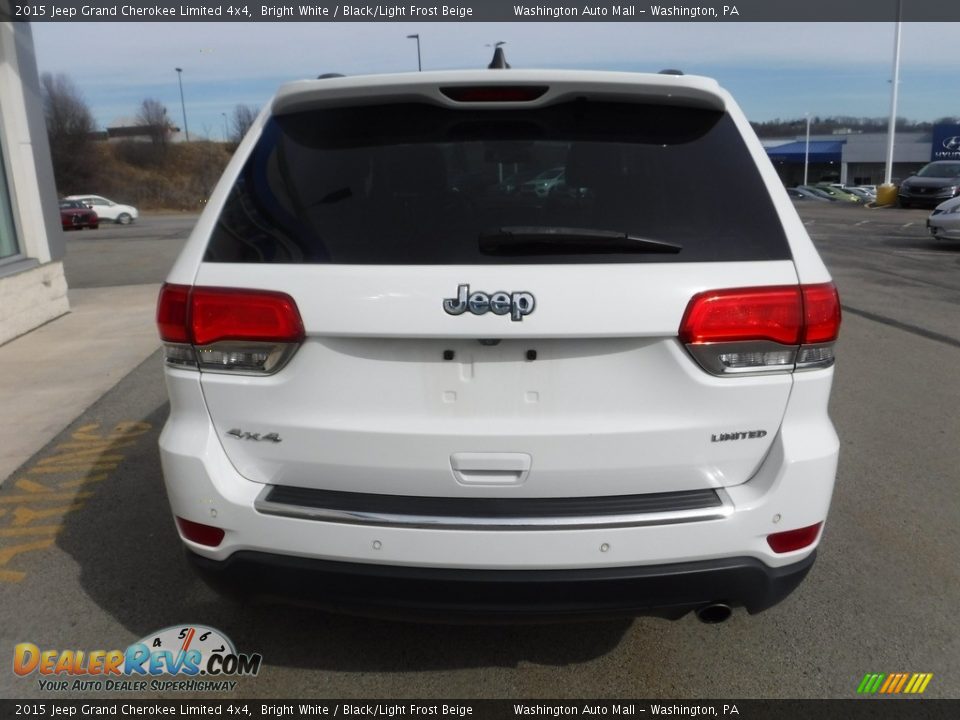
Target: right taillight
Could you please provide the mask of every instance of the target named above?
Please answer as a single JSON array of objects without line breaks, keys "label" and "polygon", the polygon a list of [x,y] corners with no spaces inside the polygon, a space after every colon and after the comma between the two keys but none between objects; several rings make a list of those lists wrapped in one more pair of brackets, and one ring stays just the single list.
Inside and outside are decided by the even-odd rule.
[{"label": "right taillight", "polygon": [[295,301],[286,294],[268,291],[227,288],[212,288],[165,284],[158,299],[157,322],[161,338],[164,342],[165,360],[170,365],[216,372],[263,375],[275,373],[288,361],[304,338],[304,329]]},{"label": "right taillight", "polygon": [[689,302],[677,334],[696,361],[707,371],[716,375],[734,375],[779,372],[827,367],[834,362],[834,345],[840,326],[840,306],[837,291],[832,283],[821,284],[722,289],[698,293]]}]

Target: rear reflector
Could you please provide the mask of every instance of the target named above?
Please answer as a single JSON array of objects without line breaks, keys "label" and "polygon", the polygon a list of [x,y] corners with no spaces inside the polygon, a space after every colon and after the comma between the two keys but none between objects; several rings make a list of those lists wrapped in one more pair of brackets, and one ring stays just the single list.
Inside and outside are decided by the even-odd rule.
[{"label": "rear reflector", "polygon": [[440,92],[449,98],[458,102],[525,102],[537,99],[544,95],[549,88],[545,86],[462,86],[458,87],[440,87]]},{"label": "rear reflector", "polygon": [[723,289],[698,293],[689,301],[678,331],[679,338],[701,366],[709,372],[719,375],[765,372],[789,372],[795,369],[813,369],[829,366],[834,360],[833,343],[837,338],[840,322],[840,304],[836,289],[832,283],[812,285],[800,285]]},{"label": "rear reflector", "polygon": [[176,522],[180,532],[184,538],[198,544],[210,547],[217,547],[222,541],[225,535],[225,531],[223,529],[194,522],[176,516]]},{"label": "rear reflector", "polygon": [[813,525],[793,530],[771,534],[767,538],[768,543],[773,551],[777,553],[784,553],[802,549],[814,543],[817,538],[822,525],[822,521]]}]

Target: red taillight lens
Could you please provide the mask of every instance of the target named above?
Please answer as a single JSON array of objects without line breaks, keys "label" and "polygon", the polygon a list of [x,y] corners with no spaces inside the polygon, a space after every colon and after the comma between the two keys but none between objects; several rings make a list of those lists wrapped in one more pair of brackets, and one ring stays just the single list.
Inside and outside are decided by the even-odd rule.
[{"label": "red taillight lens", "polygon": [[684,344],[745,341],[771,341],[786,345],[798,345],[801,332],[803,317],[800,286],[776,286],[770,287],[727,289],[704,292],[694,296],[689,303],[680,326],[679,337]]},{"label": "red taillight lens", "polygon": [[818,536],[822,525],[822,521],[813,525],[797,529],[772,534],[767,537],[768,543],[773,551],[777,553],[784,553],[802,549],[814,543]]},{"label": "red taillight lens", "polygon": [[162,287],[158,303],[157,321],[164,348],[165,360],[168,365],[180,368],[259,375],[268,375],[280,370],[293,355],[305,336],[304,327],[294,300],[286,294],[268,291],[225,288],[193,287],[167,284]]},{"label": "red taillight lens", "polygon": [[190,290],[190,286],[164,284],[159,295],[156,319],[161,339],[166,342],[181,343],[190,343],[188,323],[188,307]]},{"label": "red taillight lens", "polygon": [[176,522],[179,529],[184,538],[198,544],[210,547],[217,547],[222,541],[225,535],[225,531],[223,529],[194,522],[176,516]]},{"label": "red taillight lens", "polygon": [[449,98],[458,102],[524,102],[534,100],[544,95],[548,91],[548,86],[468,86],[466,87],[446,87],[440,88],[440,92]]},{"label": "red taillight lens", "polygon": [[841,319],[841,311],[839,297],[835,286],[831,283],[802,286],[804,317],[804,330],[801,340],[802,344],[815,344],[835,341],[838,336]]},{"label": "red taillight lens", "polygon": [[304,328],[295,303],[289,295],[276,292],[197,287],[192,290],[190,301],[190,323],[193,343],[201,346],[224,340],[268,342],[300,342],[304,337]]}]

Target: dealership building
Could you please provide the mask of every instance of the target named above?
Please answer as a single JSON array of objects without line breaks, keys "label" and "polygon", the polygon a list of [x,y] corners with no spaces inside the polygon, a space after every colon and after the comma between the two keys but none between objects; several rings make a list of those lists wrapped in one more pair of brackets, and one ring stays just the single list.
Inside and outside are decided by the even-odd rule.
[{"label": "dealership building", "polygon": [[62,262],[65,251],[65,242],[59,219],[59,213],[31,31],[28,23],[3,21],[9,16],[9,0],[0,0],[0,345],[68,312],[67,288]]},{"label": "dealership building", "polygon": [[[812,184],[820,181],[839,182],[852,185],[880,185],[885,178],[888,133],[849,133],[811,136],[808,144],[805,136],[762,140],[766,151],[785,185],[792,187],[803,183],[805,163],[808,163],[808,182]],[[895,183],[910,176],[929,162],[937,160],[960,160],[960,124],[937,124],[928,132],[899,132],[895,134],[892,178]]]}]

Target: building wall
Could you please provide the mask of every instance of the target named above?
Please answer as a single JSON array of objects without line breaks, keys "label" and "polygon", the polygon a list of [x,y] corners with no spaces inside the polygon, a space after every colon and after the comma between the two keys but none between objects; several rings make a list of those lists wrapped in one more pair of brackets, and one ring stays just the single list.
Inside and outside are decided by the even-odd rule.
[{"label": "building wall", "polygon": [[[884,182],[886,169],[885,162],[856,162],[843,164],[844,173],[840,182],[855,185],[879,185]],[[892,182],[896,184],[914,174],[926,164],[926,162],[894,162],[891,170]]]},{"label": "building wall", "polygon": [[[25,23],[0,22],[0,168],[4,182],[0,184],[0,227],[14,237],[6,239],[0,260],[0,345],[69,311],[66,283],[62,263],[66,245],[59,221],[56,192],[43,115],[42,101],[30,26]],[[0,17],[9,16],[9,0],[0,0]]]},{"label": "building wall", "polygon": [[[887,133],[881,133],[810,136],[811,141],[844,140],[840,163],[809,163],[808,174],[810,183],[825,181],[849,184],[871,184],[878,185],[884,182],[886,166]],[[931,133],[901,132],[895,136],[892,176],[893,182],[897,183],[915,173],[931,160]],[[791,187],[801,183],[803,178],[803,162],[773,162],[785,186]],[[804,136],[764,140],[768,152],[773,151],[779,145],[804,141]]]}]

